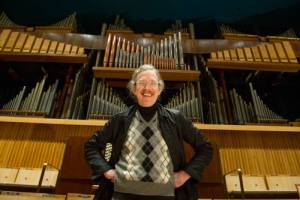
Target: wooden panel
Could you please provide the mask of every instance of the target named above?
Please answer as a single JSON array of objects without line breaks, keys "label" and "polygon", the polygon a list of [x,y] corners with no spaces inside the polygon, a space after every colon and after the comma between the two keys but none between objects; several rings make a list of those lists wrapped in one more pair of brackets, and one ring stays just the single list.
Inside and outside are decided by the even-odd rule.
[{"label": "wooden panel", "polygon": [[7,42],[6,43],[6,44],[2,50],[2,51],[7,52],[8,52],[12,51],[15,45],[19,35],[19,32],[12,32],[10,35],[10,36]]},{"label": "wooden panel", "polygon": [[226,188],[227,192],[230,193],[234,191],[241,191],[241,189],[238,175],[234,174],[229,174],[225,176],[225,180]]},{"label": "wooden panel", "polygon": [[19,192],[3,191],[0,196],[0,200],[65,200],[66,196],[64,195],[60,195],[44,193],[40,193],[24,192]]},{"label": "wooden panel", "polygon": [[211,52],[210,56],[212,60],[213,59],[217,59],[217,55],[216,52]]},{"label": "wooden panel", "polygon": [[225,50],[223,51],[225,60],[231,60],[229,51],[227,50]]},{"label": "wooden panel", "polygon": [[56,53],[57,54],[63,54],[64,49],[65,45],[65,43],[61,42],[59,42],[58,47]]},{"label": "wooden panel", "polygon": [[26,185],[36,186],[38,185],[41,173],[41,169],[35,168],[20,168],[16,179],[15,184]]},{"label": "wooden panel", "polygon": [[43,38],[36,38],[35,42],[34,43],[32,48],[31,53],[39,53],[40,51],[41,46],[43,41]]},{"label": "wooden panel", "polygon": [[289,62],[286,54],[284,49],[282,45],[282,43],[276,42],[275,43],[274,42],[275,48],[278,54],[280,61],[281,62],[287,63]]},{"label": "wooden panel", "polygon": [[[0,33],[0,43],[1,47],[0,59],[2,61],[13,61],[20,62],[18,61],[29,62],[46,62],[69,63],[87,63],[87,56],[84,52],[83,48],[76,45],[74,47],[70,44],[64,44],[63,42],[53,41],[49,39],[44,39],[43,36],[36,38],[36,36],[21,32],[12,32],[7,29]],[[62,54],[66,56],[64,56],[56,54]]]},{"label": "wooden panel", "polygon": [[300,176],[289,176],[289,178],[292,184],[295,185],[300,184]]},{"label": "wooden panel", "polygon": [[294,185],[289,177],[290,176],[266,176],[266,180],[270,191],[296,191],[296,190],[295,183]]},{"label": "wooden panel", "polygon": [[57,53],[56,52],[56,49],[58,45],[58,42],[56,41],[51,41],[51,42],[48,53],[53,54]]},{"label": "wooden panel", "polygon": [[[131,78],[133,71],[134,73],[135,68],[125,68],[105,67],[93,67],[94,75],[94,76],[98,78],[119,79],[125,79],[129,80]],[[163,80],[174,81],[192,81],[199,80],[200,72],[195,70],[159,70]]]},{"label": "wooden panel", "polygon": [[[222,135],[217,136],[214,134],[209,134],[209,138],[214,141],[219,141],[221,162],[222,170],[223,174],[235,169],[241,168],[244,174],[300,174],[300,166],[296,159],[300,154],[299,145],[300,139],[300,135],[290,133],[285,136],[281,134],[274,134],[273,136],[264,134],[260,135],[261,132],[246,132],[242,134],[237,131],[229,131],[226,133],[222,131]],[[207,134],[207,131],[203,132]]]},{"label": "wooden panel", "polygon": [[35,36],[31,35],[30,34],[27,38],[27,39],[23,48],[22,52],[27,53],[31,52],[31,50],[35,40]]},{"label": "wooden panel", "polygon": [[246,60],[245,57],[244,52],[242,48],[237,48],[236,50],[237,52],[239,62],[240,61],[245,61]]},{"label": "wooden panel", "polygon": [[217,59],[224,60],[223,52],[221,51],[217,51]]},{"label": "wooden panel", "polygon": [[56,185],[57,180],[59,172],[58,170],[54,169],[47,169],[45,172],[44,177],[42,182],[42,186],[53,187],[57,186]]},{"label": "wooden panel", "polygon": [[260,53],[262,57],[263,62],[270,62],[269,54],[268,53],[267,49],[265,45],[262,45],[258,46],[258,47],[260,51]]},{"label": "wooden panel", "polygon": [[78,51],[79,56],[80,55],[83,55],[85,52],[84,48],[80,47]]},{"label": "wooden panel", "polygon": [[253,53],[254,61],[257,62],[261,62],[262,61],[261,56],[259,50],[257,46],[253,46],[255,47],[251,47],[252,53]]},{"label": "wooden panel", "polygon": [[1,32],[0,37],[0,52],[5,45],[11,33],[11,30],[7,29],[5,29]]},{"label": "wooden panel", "polygon": [[289,62],[294,63],[298,63],[297,60],[296,56],[292,47],[290,43],[291,42],[285,41],[282,42],[282,43],[287,54],[287,56],[289,60]]},{"label": "wooden panel", "polygon": [[19,169],[17,168],[0,168],[0,184],[13,184],[15,181]]},{"label": "wooden panel", "polygon": [[273,45],[274,44],[267,44],[266,47],[269,53],[269,57],[270,55],[271,62],[277,62],[275,63],[279,62],[279,60],[277,54]]},{"label": "wooden panel", "polygon": [[24,44],[25,46],[25,42],[27,38],[27,34],[25,33],[21,33],[19,37],[13,50],[13,52],[21,52],[21,49],[22,51]]},{"label": "wooden panel", "polygon": [[246,57],[246,60],[250,62],[254,61],[253,60],[253,58],[251,50],[249,47],[248,47],[244,48],[244,49]]},{"label": "wooden panel", "polygon": [[67,196],[66,200],[93,200],[94,196],[94,195],[83,194],[75,193],[68,193]]},{"label": "wooden panel", "polygon": [[66,55],[70,54],[70,52],[72,45],[70,44],[66,44],[64,49],[63,54]]},{"label": "wooden panel", "polygon": [[230,49],[230,52],[231,60],[236,61],[238,60],[238,57],[235,49]]},{"label": "wooden panel", "polygon": [[[68,140],[66,149],[66,153],[63,162],[63,166],[62,164],[60,179],[85,179],[91,175],[91,171],[89,166],[85,160],[84,151],[84,144],[86,140],[87,142],[88,137],[70,137]],[[76,161],[76,165],[74,165],[75,160]]]},{"label": "wooden panel", "polygon": [[41,54],[46,54],[48,51],[50,44],[50,40],[49,39],[45,39],[42,44],[40,51]]},{"label": "wooden panel", "polygon": [[207,66],[207,67],[211,68],[226,69],[248,70],[255,70],[270,71],[289,72],[296,72],[300,70],[300,65],[295,63],[285,64],[287,63],[281,63],[263,62],[259,62],[235,61],[224,61],[208,59]]},{"label": "wooden panel", "polygon": [[71,54],[77,54],[78,48],[78,46],[74,45],[73,45],[71,49]]},{"label": "wooden panel", "polygon": [[250,176],[244,175],[242,176],[243,178],[244,190],[247,191],[257,191],[261,192],[264,191],[268,191],[268,189],[265,181],[265,177],[263,176]]}]

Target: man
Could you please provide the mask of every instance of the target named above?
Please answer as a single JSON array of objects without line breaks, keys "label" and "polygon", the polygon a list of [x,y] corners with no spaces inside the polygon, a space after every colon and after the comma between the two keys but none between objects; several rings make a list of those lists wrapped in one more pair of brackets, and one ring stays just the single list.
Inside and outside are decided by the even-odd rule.
[{"label": "man", "polygon": [[[132,79],[128,84],[129,89],[136,99],[136,104],[132,106],[124,112],[114,115],[103,128],[94,134],[85,144],[85,150],[86,158],[93,171],[93,179],[100,182],[100,189],[96,195],[95,199],[132,200],[138,199],[141,200],[193,200],[197,199],[197,191],[194,183],[200,180],[203,169],[208,165],[212,155],[212,148],[210,142],[178,111],[165,108],[158,103],[157,100],[164,88],[164,83],[157,69],[150,65],[143,65],[133,73]],[[183,144],[184,141],[190,144],[195,149],[195,156],[187,163],[185,159]],[[105,161],[101,153],[105,147],[106,143],[112,143],[112,155],[109,162]]]}]

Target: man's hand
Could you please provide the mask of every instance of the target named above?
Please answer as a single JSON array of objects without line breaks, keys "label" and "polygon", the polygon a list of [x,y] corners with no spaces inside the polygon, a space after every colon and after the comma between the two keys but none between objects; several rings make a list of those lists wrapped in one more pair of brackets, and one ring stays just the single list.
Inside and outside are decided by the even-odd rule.
[{"label": "man's hand", "polygon": [[104,176],[112,182],[114,182],[115,181],[116,173],[114,169],[111,169],[109,170],[105,172],[104,171]]},{"label": "man's hand", "polygon": [[181,186],[191,177],[188,173],[183,170],[179,171],[174,173],[174,184],[175,188],[177,188]]}]

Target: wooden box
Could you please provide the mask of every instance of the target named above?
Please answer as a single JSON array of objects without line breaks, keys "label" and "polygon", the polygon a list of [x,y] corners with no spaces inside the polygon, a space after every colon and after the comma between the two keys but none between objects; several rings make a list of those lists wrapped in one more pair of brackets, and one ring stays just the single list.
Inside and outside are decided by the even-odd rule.
[{"label": "wooden box", "polygon": [[18,171],[19,169],[17,168],[0,168],[0,184],[14,184],[16,179],[17,173],[18,175]]},{"label": "wooden box", "polygon": [[296,192],[296,188],[295,185],[291,179],[290,176],[266,176],[266,180],[270,191],[291,191]]},{"label": "wooden box", "polygon": [[226,184],[227,193],[230,193],[236,191],[240,192],[241,190],[239,179],[238,175],[233,174],[229,174],[225,176],[225,180]]},{"label": "wooden box", "polygon": [[39,184],[39,180],[41,175],[41,168],[20,168],[16,179],[15,184],[21,185],[25,185],[36,186]]},{"label": "wooden box", "polygon": [[45,172],[43,179],[42,186],[45,187],[55,187],[56,185],[57,180],[59,172],[58,170],[54,169],[47,169]]},{"label": "wooden box", "polygon": [[243,175],[243,179],[244,189],[246,191],[268,191],[268,189],[265,181],[265,177],[263,176],[255,176]]}]

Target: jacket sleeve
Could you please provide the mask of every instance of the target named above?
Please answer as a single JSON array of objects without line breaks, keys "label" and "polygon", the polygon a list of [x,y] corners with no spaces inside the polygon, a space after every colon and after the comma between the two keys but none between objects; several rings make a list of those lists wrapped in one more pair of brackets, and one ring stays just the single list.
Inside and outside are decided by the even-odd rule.
[{"label": "jacket sleeve", "polygon": [[94,133],[85,144],[84,149],[85,153],[85,157],[88,163],[91,167],[93,175],[92,174],[92,178],[95,182],[96,181],[103,177],[103,173],[107,171],[112,168],[109,164],[104,158],[102,154],[105,148],[106,144],[112,140],[113,130],[113,119],[112,119],[106,123],[103,128]]},{"label": "jacket sleeve", "polygon": [[187,173],[191,175],[192,178],[198,180],[196,181],[200,181],[204,168],[208,165],[212,157],[213,150],[211,144],[205,136],[195,127],[194,126],[191,121],[186,119],[180,112],[178,115],[179,122],[177,122],[181,124],[181,134],[185,142],[186,142],[192,146],[195,152],[194,156],[191,159],[186,165],[184,169]]}]

